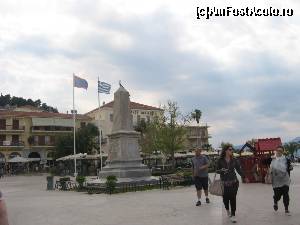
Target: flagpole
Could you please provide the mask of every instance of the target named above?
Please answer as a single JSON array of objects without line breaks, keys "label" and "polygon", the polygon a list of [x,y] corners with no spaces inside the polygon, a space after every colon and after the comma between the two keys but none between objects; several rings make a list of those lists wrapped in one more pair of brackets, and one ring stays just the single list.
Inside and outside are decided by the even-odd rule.
[{"label": "flagpole", "polygon": [[74,72],[73,74],[73,127],[74,139],[73,137],[74,143],[74,174],[75,178],[77,176],[76,161],[76,138],[75,140],[76,136],[76,116],[75,111],[74,90]]},{"label": "flagpole", "polygon": [[98,77],[98,89],[97,87],[98,95],[98,103],[99,107],[98,110],[98,117],[99,115],[98,119],[99,135],[99,143],[100,159],[100,168],[102,172],[103,163],[102,152],[101,148],[102,142],[100,122],[100,100],[99,85],[99,75]]}]

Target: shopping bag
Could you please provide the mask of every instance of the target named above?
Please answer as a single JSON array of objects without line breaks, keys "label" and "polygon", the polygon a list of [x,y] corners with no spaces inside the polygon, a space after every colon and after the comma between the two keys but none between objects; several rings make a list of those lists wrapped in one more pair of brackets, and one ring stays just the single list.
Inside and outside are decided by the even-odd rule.
[{"label": "shopping bag", "polygon": [[269,168],[265,176],[265,183],[267,184],[271,184],[272,183],[271,170],[270,168]]},{"label": "shopping bag", "polygon": [[211,195],[222,196],[223,196],[224,190],[224,186],[223,182],[219,179],[216,179],[216,174],[215,172],[214,178],[211,184],[210,183],[209,191]]}]

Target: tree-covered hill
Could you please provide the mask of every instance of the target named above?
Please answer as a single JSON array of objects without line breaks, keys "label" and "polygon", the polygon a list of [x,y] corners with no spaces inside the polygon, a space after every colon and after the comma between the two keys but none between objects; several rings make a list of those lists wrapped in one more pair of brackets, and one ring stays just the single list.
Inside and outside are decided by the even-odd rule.
[{"label": "tree-covered hill", "polygon": [[12,106],[16,106],[18,107],[28,105],[33,106],[48,112],[53,112],[57,113],[58,112],[57,108],[51,107],[53,106],[49,106],[45,103],[42,103],[40,99],[34,100],[30,99],[25,99],[22,97],[18,97],[12,96],[11,98],[10,94],[4,95],[3,96],[1,92],[0,101],[0,107]]}]

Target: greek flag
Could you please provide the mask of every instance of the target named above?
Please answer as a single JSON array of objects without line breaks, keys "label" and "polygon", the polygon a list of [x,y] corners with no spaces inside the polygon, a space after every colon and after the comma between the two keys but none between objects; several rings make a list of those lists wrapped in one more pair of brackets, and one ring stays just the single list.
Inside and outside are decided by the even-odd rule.
[{"label": "greek flag", "polygon": [[98,81],[98,93],[101,93],[110,94],[111,86],[110,84],[104,82]]},{"label": "greek flag", "polygon": [[87,89],[88,87],[88,82],[86,80],[74,75],[73,76],[73,83],[74,87]]}]

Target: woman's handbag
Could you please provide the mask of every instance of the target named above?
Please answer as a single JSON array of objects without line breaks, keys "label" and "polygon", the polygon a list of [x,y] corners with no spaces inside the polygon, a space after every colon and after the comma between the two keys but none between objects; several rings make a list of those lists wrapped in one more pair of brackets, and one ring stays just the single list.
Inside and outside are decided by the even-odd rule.
[{"label": "woman's handbag", "polygon": [[216,173],[215,173],[213,181],[210,185],[209,190],[210,194],[213,195],[219,196],[223,196],[224,190],[224,186],[223,181],[219,180],[221,179],[216,179]]},{"label": "woman's handbag", "polygon": [[265,176],[265,183],[268,184],[272,184],[271,169],[269,168]]}]

